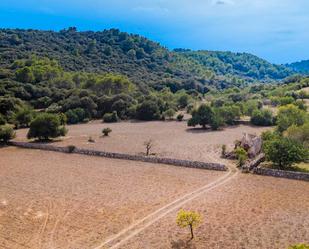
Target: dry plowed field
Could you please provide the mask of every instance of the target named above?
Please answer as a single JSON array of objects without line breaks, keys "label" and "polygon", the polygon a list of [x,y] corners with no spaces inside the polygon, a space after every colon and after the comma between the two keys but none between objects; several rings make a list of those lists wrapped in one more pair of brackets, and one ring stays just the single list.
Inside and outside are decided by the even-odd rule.
[{"label": "dry plowed field", "polygon": [[0,248],[91,248],[140,219],[182,196],[214,181],[226,173],[184,168],[170,166],[92,157],[34,150],[27,150],[10,147],[0,149]]},{"label": "dry plowed field", "polygon": [[[234,141],[241,138],[244,132],[259,135],[261,132],[271,128],[245,126],[243,125],[225,128],[223,131],[212,131],[200,129],[196,129],[188,128],[186,122],[163,122],[159,121],[155,122],[125,122],[108,124],[104,124],[99,121],[95,121],[87,124],[75,125],[69,126],[69,133],[63,140],[54,143],[56,145],[63,146],[72,144],[79,147],[101,150],[112,152],[118,152],[134,154],[139,154],[145,152],[144,142],[152,138],[154,145],[151,151],[158,156],[181,159],[198,160],[211,162],[220,159],[221,147],[224,143],[230,148],[232,148]],[[103,137],[101,132],[104,127],[109,127],[113,130],[109,137]],[[17,140],[25,140],[27,130],[19,130]],[[88,143],[88,137],[92,137],[96,143]]]},{"label": "dry plowed field", "polygon": [[[309,241],[309,183],[305,182],[239,173],[231,163],[225,161],[231,170],[227,172],[219,172],[129,161],[43,151],[11,148],[0,148],[0,248],[44,248],[97,249],[101,248],[146,249],[171,248],[226,249],[285,249],[291,244]],[[222,143],[232,147],[235,140],[241,138],[243,132],[260,134],[265,128],[237,126],[214,132],[188,129],[184,122],[158,122],[140,123],[128,122],[113,124],[103,124],[97,121],[87,124],[70,126],[68,136],[54,143],[60,146],[73,144],[79,147],[116,152],[138,154],[144,151],[143,141],[151,138],[156,143],[152,151],[160,156],[216,162],[223,162],[219,157]],[[203,215],[203,222],[196,230],[196,239],[189,242],[189,230],[176,227],[175,217],[180,208],[198,211]],[[109,127],[113,130],[110,137],[101,137],[100,133],[103,127]],[[17,140],[25,140],[26,130],[19,130]],[[90,136],[94,139],[95,143],[87,142]]]}]

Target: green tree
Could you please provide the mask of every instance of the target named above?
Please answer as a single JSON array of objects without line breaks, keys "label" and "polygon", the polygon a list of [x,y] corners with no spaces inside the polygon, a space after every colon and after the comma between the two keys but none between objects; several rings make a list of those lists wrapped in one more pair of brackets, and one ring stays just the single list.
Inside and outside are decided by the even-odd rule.
[{"label": "green tree", "polygon": [[14,117],[14,122],[17,128],[18,127],[29,127],[30,124],[34,117],[34,113],[32,109],[28,107],[27,107],[19,109],[19,110],[15,113],[13,119]]},{"label": "green tree", "polygon": [[303,146],[303,145],[293,140],[287,138],[281,137],[264,141],[263,149],[265,153],[267,160],[271,161],[274,165],[275,166],[281,169],[285,169],[291,167],[294,163],[298,163],[303,161],[307,158],[308,154],[308,152]]},{"label": "green tree", "polygon": [[16,136],[16,134],[12,126],[7,124],[5,125],[1,125],[0,128],[0,141],[4,142],[5,143],[12,139]]},{"label": "green tree", "polygon": [[284,106],[280,107],[278,112],[277,119],[277,128],[279,132],[282,132],[292,125],[300,126],[303,125],[308,118],[306,112],[302,110],[301,110],[294,105],[286,105],[288,106]]},{"label": "green tree", "polygon": [[251,123],[258,126],[271,126],[273,123],[273,116],[271,111],[269,110],[254,110],[251,117]]},{"label": "green tree", "polygon": [[299,126],[293,125],[288,128],[284,134],[285,134],[285,136],[300,143],[304,145],[305,148],[309,148],[309,122],[308,122],[301,126]]},{"label": "green tree", "polygon": [[109,123],[118,122],[119,118],[116,111],[115,111],[111,113],[108,113],[104,114],[103,119],[103,120],[105,123]]},{"label": "green tree", "polygon": [[30,128],[27,135],[28,139],[34,138],[38,138],[40,140],[48,140],[51,138],[55,138],[61,136],[65,136],[67,132],[67,131],[64,126],[61,125],[61,121],[59,115],[48,113],[42,113],[37,116],[30,124]]},{"label": "green tree", "polygon": [[178,213],[177,215],[176,222],[179,227],[184,228],[189,227],[191,235],[191,241],[194,237],[194,233],[193,229],[198,226],[201,222],[202,219],[200,214],[196,212],[192,211],[186,211],[181,209]]},{"label": "green tree", "polygon": [[192,118],[188,120],[188,126],[192,126],[195,127],[196,125],[200,125],[204,128],[206,128],[206,125],[210,125],[213,119],[214,113],[212,109],[209,105],[203,104],[201,104],[198,108],[198,109],[192,111]]},{"label": "green tree", "polygon": [[158,105],[153,101],[149,100],[145,101],[137,107],[136,113],[138,119],[143,120],[149,121],[150,120],[156,120],[160,118],[160,113]]}]

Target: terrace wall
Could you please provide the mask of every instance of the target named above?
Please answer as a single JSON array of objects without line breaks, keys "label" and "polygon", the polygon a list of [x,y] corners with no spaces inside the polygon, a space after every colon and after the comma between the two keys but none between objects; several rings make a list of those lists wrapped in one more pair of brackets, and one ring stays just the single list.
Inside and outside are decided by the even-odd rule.
[{"label": "terrace wall", "polygon": [[175,159],[170,158],[152,157],[143,156],[139,155],[134,155],[119,153],[115,153],[100,151],[85,149],[77,148],[75,147],[73,151],[70,152],[69,147],[60,147],[48,144],[37,143],[33,143],[10,141],[9,145],[25,148],[45,150],[66,153],[72,153],[87,155],[92,156],[97,156],[109,158],[128,160],[139,161],[151,163],[164,164],[193,168],[197,168],[204,169],[222,171],[226,171],[229,169],[225,165],[217,163],[212,163],[195,161]]}]

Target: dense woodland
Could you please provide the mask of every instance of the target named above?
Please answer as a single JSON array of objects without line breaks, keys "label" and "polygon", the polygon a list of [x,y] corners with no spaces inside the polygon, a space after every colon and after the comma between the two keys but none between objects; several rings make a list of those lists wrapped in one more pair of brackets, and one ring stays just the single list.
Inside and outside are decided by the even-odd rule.
[{"label": "dense woodland", "polygon": [[285,65],[294,71],[296,71],[296,72],[304,74],[309,75],[309,60],[304,60],[302,61],[289,64]]},{"label": "dense woodland", "polygon": [[236,84],[240,85],[248,82],[280,80],[295,73],[290,68],[280,65],[274,65],[253,55],[244,53],[193,51],[178,49],[170,51],[159,44],[138,35],[129,34],[116,29],[106,30],[99,32],[79,32],[74,27],[59,32],[31,30],[9,29],[0,29],[0,67],[8,67],[16,60],[29,58],[33,55],[55,59],[65,71],[77,71],[103,73],[115,73],[127,76],[133,83],[145,86],[150,86],[156,89],[161,89],[168,85],[174,92],[180,89],[195,89],[201,92],[207,91],[209,87],[225,88]]}]

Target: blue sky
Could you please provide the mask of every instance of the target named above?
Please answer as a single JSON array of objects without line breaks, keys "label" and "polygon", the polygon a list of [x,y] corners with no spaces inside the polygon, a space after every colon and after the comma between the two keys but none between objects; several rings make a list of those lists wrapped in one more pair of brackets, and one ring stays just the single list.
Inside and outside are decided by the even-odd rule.
[{"label": "blue sky", "polygon": [[173,48],[183,47],[184,48],[214,50],[226,50],[238,52],[249,52],[275,63],[286,63],[309,58],[309,0],[0,0],[0,27],[11,28],[27,28],[59,30],[71,26],[75,26],[80,30],[100,30],[114,27],[132,33],[137,33],[159,42],[166,47]]}]

